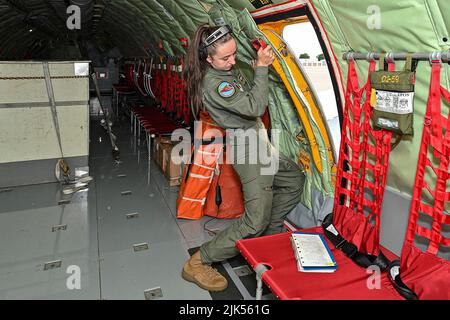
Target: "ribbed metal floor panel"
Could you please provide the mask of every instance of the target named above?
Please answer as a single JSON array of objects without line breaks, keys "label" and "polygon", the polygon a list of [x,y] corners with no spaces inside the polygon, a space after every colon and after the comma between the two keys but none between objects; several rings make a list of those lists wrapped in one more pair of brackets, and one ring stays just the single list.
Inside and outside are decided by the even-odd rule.
[{"label": "ribbed metal floor panel", "polygon": [[[6,192],[0,192],[0,299],[144,299],[148,298],[167,299],[211,299],[211,294],[180,278],[181,269],[189,255],[187,249],[201,245],[213,236],[204,229],[204,223],[209,221],[208,230],[224,229],[231,221],[221,220],[210,221],[208,217],[198,221],[176,220],[175,203],[179,187],[169,187],[160,170],[152,163],[149,171],[145,142],[138,147],[130,135],[129,125],[114,128],[121,154],[121,163],[114,163],[111,154],[111,148],[104,129],[94,120],[91,124],[90,162],[90,174],[95,178],[87,190],[79,192],[69,197],[62,195],[60,184],[47,184],[18,187]],[[63,198],[71,201],[65,204],[58,204]]]}]

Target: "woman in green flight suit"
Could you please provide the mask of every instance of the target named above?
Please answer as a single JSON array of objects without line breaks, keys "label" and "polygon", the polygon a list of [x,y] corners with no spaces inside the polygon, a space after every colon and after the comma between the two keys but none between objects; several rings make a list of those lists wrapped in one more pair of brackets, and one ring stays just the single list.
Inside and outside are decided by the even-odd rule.
[{"label": "woman in green flight suit", "polygon": [[[229,26],[215,27],[204,25],[197,29],[188,54],[185,73],[187,81],[189,101],[195,115],[201,110],[206,110],[217,124],[227,131],[227,139],[233,137],[228,142],[232,145],[233,165],[241,180],[246,212],[227,228],[219,233],[210,241],[204,244],[185,264],[182,271],[183,278],[197,284],[204,289],[212,291],[221,291],[227,287],[227,280],[209,264],[225,260],[238,254],[235,244],[236,240],[282,232],[284,217],[299,201],[305,178],[297,164],[289,160],[274,149],[269,140],[261,118],[267,108],[269,92],[268,81],[268,68],[274,60],[274,54],[270,46],[258,50],[254,68],[254,77],[251,82],[236,65],[237,45]],[[274,163],[276,168],[272,171]]]}]

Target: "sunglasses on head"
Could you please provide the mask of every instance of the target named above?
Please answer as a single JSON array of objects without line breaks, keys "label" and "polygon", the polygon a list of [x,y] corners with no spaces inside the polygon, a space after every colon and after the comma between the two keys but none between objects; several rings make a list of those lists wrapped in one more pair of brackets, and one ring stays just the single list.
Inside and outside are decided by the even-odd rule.
[{"label": "sunglasses on head", "polygon": [[203,43],[203,45],[205,48],[209,46],[224,36],[232,32],[231,28],[227,25],[223,25],[225,26],[222,26],[211,34],[211,35],[207,37]]}]

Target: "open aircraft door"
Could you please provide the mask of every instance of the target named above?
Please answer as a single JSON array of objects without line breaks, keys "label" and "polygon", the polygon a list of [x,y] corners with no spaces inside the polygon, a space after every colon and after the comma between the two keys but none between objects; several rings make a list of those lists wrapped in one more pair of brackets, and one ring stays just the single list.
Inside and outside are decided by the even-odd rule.
[{"label": "open aircraft door", "polygon": [[[338,133],[340,138],[340,126],[342,122],[342,103],[343,91],[342,81],[335,58],[324,32],[305,1],[291,1],[284,3],[262,8],[251,13],[252,17],[256,23],[262,41],[272,46],[276,55],[273,67],[289,96],[299,121],[300,132],[294,137],[299,141],[301,146],[296,159],[306,172],[308,180],[299,207],[288,216],[288,220],[295,225],[308,226],[319,225],[324,212],[329,212],[332,207],[331,201],[336,177],[336,167],[339,141],[333,141],[332,133],[323,110],[323,105],[307,72],[286,39],[283,38],[283,32],[286,26],[297,24],[311,24],[314,28],[315,34],[322,50],[329,76],[331,90],[335,100],[333,107],[339,116]],[[271,116],[279,111],[269,105]],[[298,214],[309,210],[310,214],[306,220],[304,214]],[[298,41],[302,41],[302,35],[298,34]]]}]

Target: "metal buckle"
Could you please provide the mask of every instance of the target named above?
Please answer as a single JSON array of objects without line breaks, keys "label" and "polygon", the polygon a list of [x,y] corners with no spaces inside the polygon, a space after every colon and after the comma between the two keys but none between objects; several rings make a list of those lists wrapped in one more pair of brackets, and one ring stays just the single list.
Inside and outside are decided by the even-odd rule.
[{"label": "metal buckle", "polygon": [[394,57],[394,53],[390,52],[386,53],[385,57],[385,61],[388,63],[394,63],[395,61]]},{"label": "metal buckle", "polygon": [[231,28],[227,25],[223,25],[225,26],[222,26],[211,34],[211,35],[206,38],[203,44],[205,47],[209,46],[227,34],[231,33],[232,32]]},{"label": "metal buckle", "polygon": [[433,52],[429,54],[429,58],[430,64],[437,63],[441,63],[442,59],[442,53],[440,52]]},{"label": "metal buckle", "polygon": [[356,60],[354,58],[354,52],[347,52],[346,59],[347,57],[347,61],[352,61]]},{"label": "metal buckle", "polygon": [[366,60],[369,62],[375,61],[375,52],[368,52],[366,56]]}]

